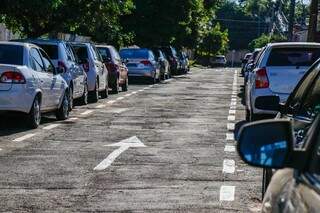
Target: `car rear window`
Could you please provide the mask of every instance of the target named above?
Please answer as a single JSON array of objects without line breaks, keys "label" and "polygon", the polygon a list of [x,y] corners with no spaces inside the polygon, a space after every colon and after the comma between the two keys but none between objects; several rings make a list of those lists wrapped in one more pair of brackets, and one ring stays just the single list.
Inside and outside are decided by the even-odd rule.
[{"label": "car rear window", "polygon": [[148,50],[142,49],[122,49],[124,50],[120,50],[120,54],[121,58],[125,59],[134,58],[148,58],[149,56]]},{"label": "car rear window", "polygon": [[320,56],[320,49],[316,48],[279,48],[277,49],[272,49],[271,53],[267,62],[267,66],[311,66]]},{"label": "car rear window", "polygon": [[50,59],[55,60],[59,59],[58,58],[58,46],[53,44],[52,45],[50,44],[36,44],[39,46],[47,53],[50,58]]},{"label": "car rear window", "polygon": [[87,47],[85,46],[78,46],[74,45],[72,46],[76,54],[80,61],[81,60],[88,59],[88,54]]},{"label": "car rear window", "polygon": [[18,45],[12,45],[0,44],[0,64],[6,64],[19,65],[23,65],[23,47]]}]

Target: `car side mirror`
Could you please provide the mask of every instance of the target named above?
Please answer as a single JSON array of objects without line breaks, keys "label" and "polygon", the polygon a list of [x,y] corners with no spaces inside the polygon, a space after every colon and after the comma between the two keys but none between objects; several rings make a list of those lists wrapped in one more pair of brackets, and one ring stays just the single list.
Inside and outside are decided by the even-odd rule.
[{"label": "car side mirror", "polygon": [[65,69],[61,67],[57,67],[56,69],[55,67],[55,74],[59,75],[57,74],[63,74],[65,71]]},{"label": "car side mirror", "polygon": [[293,140],[293,132],[291,122],[286,120],[269,120],[261,122],[256,122],[246,125],[241,128],[239,137],[238,142],[238,150],[239,154],[243,161],[244,161],[250,165],[258,167],[279,169],[288,166],[288,161],[290,158],[290,153],[292,152]]},{"label": "car side mirror", "polygon": [[130,61],[127,59],[122,59],[122,61],[121,59],[122,63],[126,64]]},{"label": "car side mirror", "polygon": [[242,63],[245,64],[249,61],[246,59],[242,59]]},{"label": "car side mirror", "polygon": [[258,109],[265,110],[276,111],[280,111],[280,97],[278,96],[261,96],[257,98],[256,97],[255,106]]},{"label": "car side mirror", "polygon": [[111,58],[110,57],[102,56],[104,64],[105,63],[110,63],[111,62]]},{"label": "car side mirror", "polygon": [[247,65],[249,66],[247,68],[249,72],[253,71],[254,65],[255,64],[251,63]]}]

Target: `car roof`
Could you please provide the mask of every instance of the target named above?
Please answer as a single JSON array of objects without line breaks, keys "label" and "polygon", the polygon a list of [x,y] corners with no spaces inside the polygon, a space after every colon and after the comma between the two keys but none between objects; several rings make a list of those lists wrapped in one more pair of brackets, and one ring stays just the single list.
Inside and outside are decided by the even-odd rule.
[{"label": "car roof", "polygon": [[0,44],[13,45],[26,47],[27,48],[33,46],[33,47],[37,47],[37,46],[31,43],[26,42],[10,41],[0,41]]},{"label": "car roof", "polygon": [[120,50],[144,50],[148,51],[151,49],[145,48],[123,48]]},{"label": "car roof", "polygon": [[268,47],[274,48],[273,47],[277,48],[284,47],[282,48],[289,47],[318,47],[318,48],[320,47],[320,43],[310,42],[281,42],[277,43],[272,43],[268,44]]},{"label": "car roof", "polygon": [[12,41],[14,41],[29,42],[43,44],[55,44],[64,43],[68,42],[63,40],[57,39],[19,39],[15,40]]},{"label": "car roof", "polygon": [[98,47],[109,48],[115,48],[111,45],[107,45],[99,44],[94,45],[98,48]]}]

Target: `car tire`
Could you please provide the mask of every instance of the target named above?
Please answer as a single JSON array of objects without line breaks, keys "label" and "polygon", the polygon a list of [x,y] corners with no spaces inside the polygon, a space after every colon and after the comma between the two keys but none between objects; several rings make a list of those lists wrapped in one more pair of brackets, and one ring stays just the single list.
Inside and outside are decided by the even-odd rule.
[{"label": "car tire", "polygon": [[266,192],[272,177],[272,169],[267,168],[263,168],[263,173],[262,188],[262,201],[264,198],[264,196]]},{"label": "car tire", "polygon": [[98,81],[96,81],[96,83],[94,91],[90,92],[90,102],[95,103],[97,103],[99,99],[99,88],[98,90],[99,86]]},{"label": "car tire", "polygon": [[109,84],[107,84],[105,89],[101,92],[101,98],[104,99],[108,98],[109,94],[108,88],[109,90],[108,85]]},{"label": "car tire", "polygon": [[28,126],[33,129],[37,129],[41,122],[41,104],[39,96],[36,96],[33,103],[32,107],[28,115]]},{"label": "car tire", "polygon": [[56,118],[59,120],[64,120],[68,119],[69,115],[69,104],[68,95],[66,95],[70,92],[68,91],[67,90],[64,94],[61,105],[59,108],[58,110],[57,108],[55,115],[56,113]]},{"label": "car tire", "polygon": [[128,81],[128,77],[125,82],[122,86],[122,90],[123,92],[128,91],[128,83],[129,85]]},{"label": "car tire", "polygon": [[73,91],[72,87],[71,89],[70,87],[68,95],[69,105],[69,111],[73,111],[72,110],[74,106]]},{"label": "car tire", "polygon": [[83,94],[81,98],[81,104],[83,105],[87,105],[88,103],[88,84],[86,83],[85,82]]}]

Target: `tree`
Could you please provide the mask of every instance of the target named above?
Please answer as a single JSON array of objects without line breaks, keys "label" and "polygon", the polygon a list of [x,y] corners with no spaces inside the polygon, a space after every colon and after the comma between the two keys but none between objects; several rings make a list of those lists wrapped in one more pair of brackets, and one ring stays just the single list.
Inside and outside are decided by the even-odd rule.
[{"label": "tree", "polygon": [[130,35],[122,33],[122,29],[119,18],[121,15],[130,13],[133,8],[132,0],[111,0],[107,1],[97,0],[34,0],[30,1],[22,0],[17,0],[13,3],[9,0],[3,0],[1,5],[0,12],[2,15],[2,20],[12,31],[20,31],[24,36],[34,38],[47,34],[55,34],[58,32],[77,33],[82,35],[91,36],[94,40],[107,42],[112,41],[121,43],[130,38]]},{"label": "tree", "polygon": [[259,37],[255,39],[251,42],[250,41],[249,47],[252,51],[253,50],[256,48],[261,48],[265,46],[269,43],[276,42],[283,42],[287,40],[286,38],[280,35],[275,34],[271,36],[264,34]]},{"label": "tree", "polygon": [[201,40],[213,14],[213,13],[218,1],[210,0],[161,0],[163,1],[155,0],[134,0],[135,9],[131,15],[126,16],[121,20],[127,30],[135,34],[135,43],[142,46],[159,45],[167,45],[171,44],[184,47],[195,48]]},{"label": "tree", "polygon": [[225,54],[228,48],[228,41],[229,43],[228,35],[228,30],[222,31],[219,23],[218,22],[215,26],[210,29],[204,38],[200,45],[199,51],[199,55],[206,56],[214,56],[220,54]]},{"label": "tree", "polygon": [[246,13],[243,5],[228,0],[224,1],[216,12],[216,17],[214,20],[215,23],[220,23],[223,30],[228,29],[230,44],[230,48],[238,50],[239,49],[248,49],[248,43],[259,36],[261,34],[267,30],[267,26],[258,19]]}]

